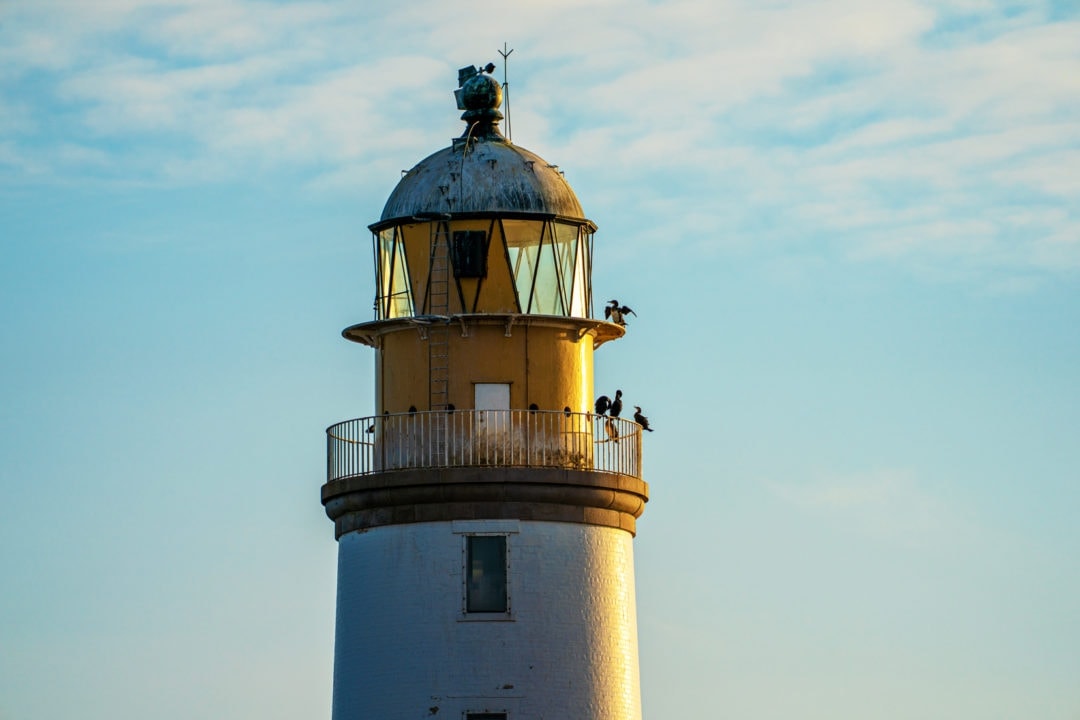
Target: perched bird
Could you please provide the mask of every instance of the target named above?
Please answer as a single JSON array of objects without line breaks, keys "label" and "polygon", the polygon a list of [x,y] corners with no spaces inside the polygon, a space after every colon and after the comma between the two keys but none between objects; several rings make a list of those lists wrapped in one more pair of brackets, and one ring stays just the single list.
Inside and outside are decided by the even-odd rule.
[{"label": "perched bird", "polygon": [[619,417],[622,409],[622,391],[617,389],[615,399],[610,403],[609,413],[611,417]]},{"label": "perched bird", "polygon": [[601,395],[595,402],[595,414],[600,415],[604,415],[612,405],[609,397],[605,395]]},{"label": "perched bird", "polygon": [[634,406],[636,411],[633,417],[636,423],[638,423],[644,430],[652,432],[654,430],[649,425],[648,417],[643,415],[640,406]]},{"label": "perched bird", "polygon": [[625,326],[626,324],[625,316],[629,314],[637,315],[632,309],[625,305],[620,306],[619,301],[612,299],[604,309],[605,319],[609,319],[618,325]]},{"label": "perched bird", "polygon": [[611,418],[608,418],[605,423],[605,431],[609,440],[618,443],[619,433],[617,427]]},{"label": "perched bird", "polygon": [[373,434],[375,431],[376,427],[377,426],[373,423],[367,427],[365,431],[368,434]]},{"label": "perched bird", "polygon": [[484,66],[483,71],[489,74],[493,73],[496,68],[494,63],[489,62],[488,64]]}]

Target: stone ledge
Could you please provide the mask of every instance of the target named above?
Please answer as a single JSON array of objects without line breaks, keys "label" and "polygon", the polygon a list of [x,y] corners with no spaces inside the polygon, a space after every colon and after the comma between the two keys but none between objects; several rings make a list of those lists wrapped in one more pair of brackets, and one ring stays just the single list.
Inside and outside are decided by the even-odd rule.
[{"label": "stone ledge", "polygon": [[631,477],[609,473],[540,468],[469,467],[422,470],[403,470],[342,478],[322,486],[322,500],[328,516],[335,521],[336,536],[340,538],[345,533],[393,524],[480,519],[511,519],[578,523],[606,526],[636,533],[636,519],[642,514],[649,495],[646,482]]}]

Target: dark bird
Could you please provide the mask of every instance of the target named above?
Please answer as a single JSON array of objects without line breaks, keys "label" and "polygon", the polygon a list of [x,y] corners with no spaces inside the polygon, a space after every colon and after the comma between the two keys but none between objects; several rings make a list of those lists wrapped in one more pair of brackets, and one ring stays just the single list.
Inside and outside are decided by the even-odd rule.
[{"label": "dark bird", "polygon": [[485,67],[484,65],[483,71],[489,74],[493,73],[496,68],[495,64],[489,62]]},{"label": "dark bird", "polygon": [[619,417],[622,409],[622,391],[617,389],[615,399],[610,403],[609,413],[611,417]]},{"label": "dark bird", "polygon": [[375,431],[376,427],[374,423],[373,423],[367,427],[365,431],[368,434],[373,434]]},{"label": "dark bird", "polygon": [[605,431],[609,440],[618,443],[619,433],[616,425],[611,418],[608,418],[605,423]]},{"label": "dark bird", "polygon": [[595,414],[600,415],[604,415],[612,405],[609,397],[605,395],[601,395],[595,402]]},{"label": "dark bird", "polygon": [[633,417],[635,422],[639,424],[644,430],[652,432],[653,430],[649,425],[648,417],[642,414],[641,407],[635,406],[635,412]]},{"label": "dark bird", "polygon": [[636,316],[636,313],[630,308],[624,305],[620,306],[619,301],[612,299],[604,309],[605,319],[609,319],[613,322],[622,326],[626,326],[626,321],[625,316],[631,314]]}]

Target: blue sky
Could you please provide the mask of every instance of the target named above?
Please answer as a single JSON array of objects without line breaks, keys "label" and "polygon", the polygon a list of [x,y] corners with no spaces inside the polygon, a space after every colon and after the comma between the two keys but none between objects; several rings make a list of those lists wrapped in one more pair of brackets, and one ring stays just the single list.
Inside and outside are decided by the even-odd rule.
[{"label": "blue sky", "polygon": [[653,496],[636,539],[643,701],[647,717],[890,719],[1080,718],[1080,488],[1080,9],[1073,3],[902,0],[793,2],[569,0],[465,7],[455,3],[13,2],[0,5],[0,306],[6,319],[0,355],[0,720],[328,717],[337,548],[317,498],[324,468],[324,426],[373,411],[373,354],[339,338],[341,328],[373,317],[369,231],[401,172],[461,132],[452,98],[458,67],[494,61],[508,42],[512,139],[565,170],[597,232],[596,297],[617,297],[638,310],[627,337],[598,353],[598,393],[619,387],[653,419],[645,459]]}]

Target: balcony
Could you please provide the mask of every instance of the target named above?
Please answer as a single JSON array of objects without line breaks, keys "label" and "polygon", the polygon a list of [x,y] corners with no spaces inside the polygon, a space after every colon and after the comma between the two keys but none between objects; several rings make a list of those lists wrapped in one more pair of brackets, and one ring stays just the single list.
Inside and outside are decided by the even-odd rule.
[{"label": "balcony", "polygon": [[401,470],[477,467],[548,468],[609,473],[641,479],[641,427],[631,420],[582,413],[522,410],[459,410],[390,414],[347,420],[327,428],[327,481]]}]

